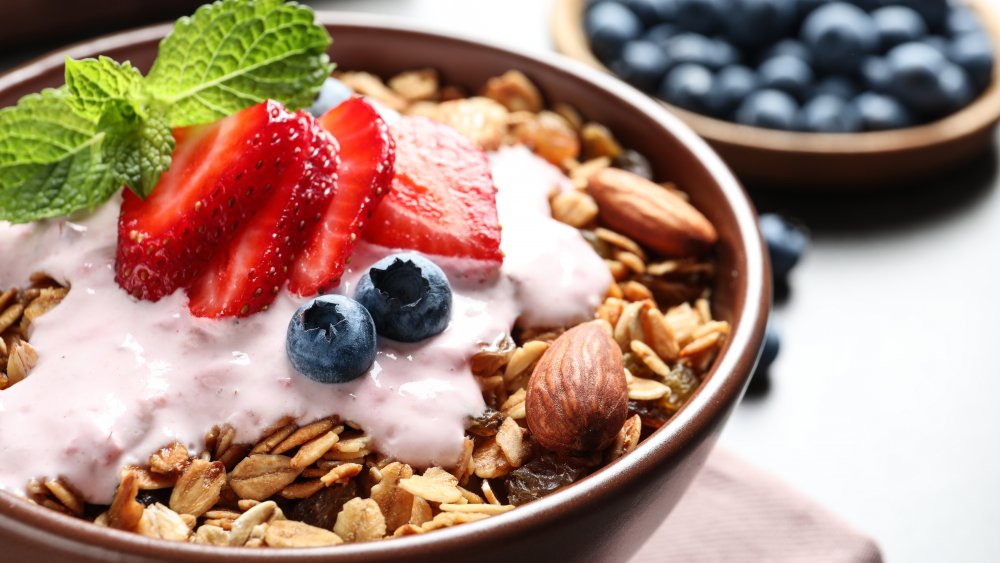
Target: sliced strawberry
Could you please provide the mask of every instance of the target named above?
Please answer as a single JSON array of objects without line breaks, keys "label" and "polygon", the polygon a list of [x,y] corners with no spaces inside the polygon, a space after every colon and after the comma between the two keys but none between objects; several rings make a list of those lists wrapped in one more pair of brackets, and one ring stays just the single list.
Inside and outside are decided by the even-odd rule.
[{"label": "sliced strawberry", "polygon": [[486,154],[452,128],[421,117],[402,117],[391,127],[396,143],[395,177],[390,192],[375,211],[363,235],[366,240],[387,247],[417,250],[429,254],[502,262],[503,255],[500,250],[500,230],[496,207],[496,192]]},{"label": "sliced strawberry", "polygon": [[393,171],[395,148],[388,127],[373,107],[361,98],[350,98],[324,114],[317,122],[335,136],[340,146],[340,161],[336,191],[320,223],[314,231],[311,239],[299,254],[288,280],[290,291],[305,297],[338,285],[347,261],[367,221],[389,189]]},{"label": "sliced strawberry", "polygon": [[267,101],[211,124],[180,129],[174,132],[176,143],[171,166],[161,177],[153,193],[144,201],[125,189],[120,218],[115,279],[123,289],[140,299],[157,300],[192,282],[217,248],[226,244],[235,234],[239,225],[255,213],[273,194],[271,189],[286,172],[293,159],[278,157],[290,153],[305,131],[301,122],[276,102]]},{"label": "sliced strawberry", "polygon": [[338,162],[337,142],[331,135],[318,126],[309,114],[301,112],[295,117],[302,126],[302,133],[296,140],[296,146],[278,158],[291,160],[278,182],[273,185],[273,195],[266,204],[240,226],[231,242],[219,248],[203,271],[188,288],[189,308],[194,315],[205,317],[248,316],[267,308],[273,301],[288,277],[298,254],[309,240],[335,192]]}]

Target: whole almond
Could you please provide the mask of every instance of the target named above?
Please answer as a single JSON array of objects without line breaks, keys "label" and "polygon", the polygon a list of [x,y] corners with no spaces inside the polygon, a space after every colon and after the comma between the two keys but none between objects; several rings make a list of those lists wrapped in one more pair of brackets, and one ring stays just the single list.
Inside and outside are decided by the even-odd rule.
[{"label": "whole almond", "polygon": [[579,325],[562,334],[550,345],[537,364],[528,383],[526,401],[527,424],[535,440],[545,448],[561,453],[575,454],[602,450],[612,443],[627,417],[628,392],[621,350],[610,334],[610,327],[606,322],[599,320]]},{"label": "whole almond", "polygon": [[661,254],[669,256],[690,256],[702,253],[718,239],[717,232],[711,223],[693,206],[676,194],[636,174],[620,169],[609,168],[600,171],[590,177],[588,187],[600,210],[600,217],[605,224]]}]

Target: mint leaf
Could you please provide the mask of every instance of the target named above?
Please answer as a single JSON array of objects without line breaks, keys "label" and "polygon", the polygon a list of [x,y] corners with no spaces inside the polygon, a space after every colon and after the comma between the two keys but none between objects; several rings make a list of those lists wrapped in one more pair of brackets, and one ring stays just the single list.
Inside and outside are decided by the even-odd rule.
[{"label": "mint leaf", "polygon": [[74,60],[68,57],[65,66],[66,89],[70,96],[68,100],[76,113],[85,117],[100,119],[106,112],[119,115],[129,112],[137,114],[142,114],[140,100],[143,76],[129,63],[119,63],[107,57],[102,56],[97,59]]},{"label": "mint leaf", "polygon": [[75,114],[66,91],[51,89],[22,98],[16,106],[0,110],[0,220],[23,222],[69,214],[80,209],[92,209],[112,196],[120,187],[113,170],[103,158],[101,150],[105,134],[97,131],[97,121]]},{"label": "mint leaf", "polygon": [[102,151],[105,160],[111,163],[116,178],[120,185],[125,185],[142,198],[149,197],[157,183],[161,174],[169,168],[171,157],[175,142],[166,112],[150,112],[148,119],[140,121],[135,127],[119,131],[110,131]]},{"label": "mint leaf", "polygon": [[307,7],[278,0],[222,0],[198,9],[193,16],[179,19],[172,32],[161,42],[158,57],[146,80],[146,87],[150,95],[171,106],[171,126],[182,126],[214,121],[269,98],[280,101],[292,110],[309,105],[332,69],[325,52],[331,41],[326,29],[314,23],[313,12]]}]

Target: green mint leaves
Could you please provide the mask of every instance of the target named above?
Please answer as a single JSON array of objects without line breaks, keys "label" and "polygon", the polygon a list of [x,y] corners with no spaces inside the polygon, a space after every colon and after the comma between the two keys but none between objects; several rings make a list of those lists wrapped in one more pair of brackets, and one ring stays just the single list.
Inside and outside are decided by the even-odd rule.
[{"label": "green mint leaves", "polygon": [[147,78],[127,62],[121,64],[109,58],[66,60],[66,87],[23,97],[16,106],[0,109],[0,219],[17,223],[66,215],[81,209],[91,210],[114,195],[124,185],[143,198],[151,193],[161,174],[169,168],[174,142],[171,128],[211,122],[267,99],[276,99],[292,109],[309,105],[332,70],[326,52],[331,40],[324,27],[316,25],[310,8],[277,0],[222,0],[199,8],[193,16],[179,19],[171,33],[161,42],[158,56]]},{"label": "green mint leaves", "polygon": [[325,29],[314,24],[312,10],[295,4],[285,4],[280,0],[260,0],[253,2],[224,0],[198,9],[192,17],[179,19],[171,33],[161,42],[159,55],[147,79],[150,93],[173,106],[176,113],[174,125],[187,125],[215,120],[268,98],[279,100],[290,106],[308,106],[331,71],[326,52],[331,40]]}]

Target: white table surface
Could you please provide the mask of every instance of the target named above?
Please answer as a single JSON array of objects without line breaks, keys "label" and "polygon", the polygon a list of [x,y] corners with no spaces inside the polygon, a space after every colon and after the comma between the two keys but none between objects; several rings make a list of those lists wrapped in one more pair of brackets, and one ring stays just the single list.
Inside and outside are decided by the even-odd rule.
[{"label": "white table surface", "polygon": [[[793,276],[791,297],[776,308],[776,319],[783,330],[782,353],[773,370],[773,383],[767,396],[744,400],[728,426],[720,442],[815,498],[879,541],[888,562],[1000,561],[1000,368],[994,355],[1000,335],[1000,298],[997,292],[1000,264],[1000,198],[997,188],[996,153],[954,177],[901,193],[870,196],[843,195],[834,197],[755,195],[764,209],[789,210],[805,219],[814,232],[813,247]],[[391,14],[427,25],[530,50],[549,50],[549,0],[319,0],[307,2],[318,8]]]}]

